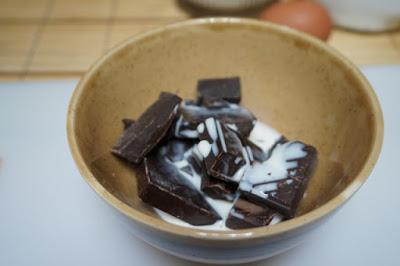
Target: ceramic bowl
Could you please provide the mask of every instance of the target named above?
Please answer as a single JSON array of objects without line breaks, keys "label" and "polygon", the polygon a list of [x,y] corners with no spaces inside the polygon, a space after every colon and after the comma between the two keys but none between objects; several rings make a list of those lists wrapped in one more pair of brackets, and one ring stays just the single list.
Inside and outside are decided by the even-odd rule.
[{"label": "ceramic bowl", "polygon": [[[356,67],[339,53],[319,40],[288,28],[254,20],[227,18],[205,18],[178,23],[135,36],[115,47],[99,59],[81,79],[71,99],[67,121],[68,138],[73,157],[84,179],[120,218],[130,231],[153,246],[182,258],[211,263],[233,263],[253,261],[274,255],[297,245],[331,215],[355,193],[366,180],[378,158],[383,138],[383,118],[377,98],[369,83]],[[259,119],[269,123],[291,139],[298,139],[315,146],[319,152],[319,163],[295,218],[273,226],[233,231],[211,231],[180,227],[163,221],[152,210],[138,198],[135,175],[129,167],[110,153],[110,149],[122,131],[121,119],[127,117],[136,118],[156,99],[161,91],[177,92],[182,98],[194,98],[197,79],[227,76],[241,76],[243,105],[252,110]]]}]

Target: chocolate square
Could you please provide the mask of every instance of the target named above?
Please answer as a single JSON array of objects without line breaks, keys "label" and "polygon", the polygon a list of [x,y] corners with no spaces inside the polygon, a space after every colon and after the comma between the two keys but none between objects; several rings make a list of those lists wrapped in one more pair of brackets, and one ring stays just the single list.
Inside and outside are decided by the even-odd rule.
[{"label": "chocolate square", "polygon": [[275,224],[281,221],[282,217],[279,213],[265,205],[251,202],[242,197],[239,197],[230,211],[228,217],[226,221],[226,227],[233,229],[241,229],[257,227],[270,225]]},{"label": "chocolate square", "polygon": [[278,143],[272,151],[271,156],[265,161],[261,163],[254,163],[246,172],[240,183],[239,188],[241,195],[250,201],[257,203],[264,204],[278,211],[288,218],[294,217],[296,211],[299,203],[302,198],[316,163],[317,157],[317,153],[315,148],[297,141]]},{"label": "chocolate square", "polygon": [[238,183],[243,175],[245,167],[250,164],[248,159],[246,150],[242,145],[240,140],[236,133],[231,130],[218,120],[209,117],[205,122],[199,125],[200,139],[201,141],[198,145],[203,157],[208,174],[214,177],[222,180],[228,182]]},{"label": "chocolate square", "polygon": [[227,78],[205,79],[199,80],[197,84],[198,97],[198,101],[201,105],[205,101],[210,99],[215,100],[225,100],[234,103],[239,103],[241,99],[241,92],[240,77],[230,77],[232,78]]},{"label": "chocolate square", "polygon": [[201,187],[202,191],[212,198],[217,199],[219,199],[229,201],[233,201],[235,198],[236,192],[238,185],[234,183],[222,181],[222,180],[215,178],[212,177],[207,174],[203,175],[202,176],[202,180]]},{"label": "chocolate square", "polygon": [[146,156],[142,163],[142,170],[138,177],[138,186],[139,196],[143,201],[192,225],[206,225],[214,223],[221,218],[218,214],[208,203],[203,196],[187,178],[184,173],[179,170],[176,165],[167,159],[168,147],[163,145]]},{"label": "chocolate square", "polygon": [[178,105],[181,100],[181,98],[171,93],[162,92],[160,95],[159,99],[150,106],[146,110],[136,121],[133,125],[129,126],[123,133],[118,142],[112,149],[112,153],[132,163],[140,163],[144,156],[147,154],[158,144],[168,131],[176,116]]},{"label": "chocolate square", "polygon": [[[219,179],[209,176],[206,170],[205,164],[203,159],[197,158],[196,155],[192,155],[187,158],[192,170],[196,172],[201,178],[201,190],[211,198],[229,201],[233,201],[236,196],[237,184],[232,183],[223,181]],[[191,174],[193,173],[188,173]]]}]

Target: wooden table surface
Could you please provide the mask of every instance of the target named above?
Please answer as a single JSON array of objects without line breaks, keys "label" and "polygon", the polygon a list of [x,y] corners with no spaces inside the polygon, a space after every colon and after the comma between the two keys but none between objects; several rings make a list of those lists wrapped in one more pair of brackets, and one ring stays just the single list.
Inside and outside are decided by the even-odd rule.
[{"label": "wooden table surface", "polygon": [[[214,15],[207,11],[198,10],[188,5],[182,0],[0,0],[0,80],[13,80],[74,77],[79,77],[90,65],[99,56],[115,44],[139,32],[170,23],[194,17],[201,17]],[[360,33],[347,31],[340,29],[334,29],[328,43],[350,58],[355,64],[364,65],[400,64],[400,32],[370,33]],[[245,16],[256,17],[260,10],[255,10],[242,14],[236,14],[236,16]]]}]

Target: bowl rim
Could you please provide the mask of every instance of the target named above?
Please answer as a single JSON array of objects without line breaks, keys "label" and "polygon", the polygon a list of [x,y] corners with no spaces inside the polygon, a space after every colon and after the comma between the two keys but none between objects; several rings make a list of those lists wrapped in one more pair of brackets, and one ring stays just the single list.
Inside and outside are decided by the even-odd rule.
[{"label": "bowl rim", "polygon": [[[373,89],[365,77],[353,63],[333,48],[314,37],[287,27],[253,19],[224,17],[192,19],[171,24],[133,36],[115,46],[97,60],[82,77],[74,91],[69,104],[67,115],[67,135],[70,148],[73,158],[81,174],[85,180],[97,193],[100,197],[117,210],[137,223],[149,229],[185,238],[222,241],[236,239],[255,239],[271,237],[299,229],[315,222],[331,213],[347,201],[361,186],[366,180],[377,162],[383,142],[383,116],[378,99]],[[104,62],[129,44],[160,33],[164,31],[173,30],[183,27],[217,25],[239,25],[259,28],[297,40],[308,43],[334,58],[352,75],[357,79],[371,106],[374,124],[371,150],[356,178],[339,194],[324,204],[313,210],[302,215],[272,226],[226,231],[215,231],[178,226],[146,214],[134,209],[111,194],[99,183],[83,160],[75,135],[75,112],[79,105],[82,93],[91,77]]]}]

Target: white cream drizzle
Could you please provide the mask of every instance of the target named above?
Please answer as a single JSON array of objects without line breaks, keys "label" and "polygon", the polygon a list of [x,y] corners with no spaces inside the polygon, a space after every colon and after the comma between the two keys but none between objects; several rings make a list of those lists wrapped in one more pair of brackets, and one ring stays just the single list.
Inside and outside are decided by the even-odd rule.
[{"label": "white cream drizzle", "polygon": [[204,140],[200,141],[197,145],[197,147],[203,158],[207,157],[209,154],[211,150],[211,145],[207,140]]},{"label": "white cream drizzle", "polygon": [[224,152],[227,152],[227,149],[224,135],[223,134],[221,125],[220,121],[216,120],[216,125],[218,134],[221,144],[222,148]]},{"label": "white cream drizzle", "polygon": [[273,128],[268,125],[258,121],[256,121],[254,127],[250,133],[248,139],[257,146],[264,152],[268,152],[274,145],[282,136],[280,133]]},{"label": "white cream drizzle", "polygon": [[233,207],[230,211],[230,215],[231,215],[239,219],[243,219],[245,218],[243,214],[236,212],[236,211]]},{"label": "white cream drizzle", "polygon": [[209,118],[205,120],[205,126],[210,137],[212,141],[211,145],[211,149],[213,153],[214,156],[217,156],[219,152],[218,146],[216,141],[218,137],[217,128],[216,129],[215,119],[213,118]]},{"label": "white cream drizzle", "polygon": [[253,153],[250,147],[248,146],[246,146],[247,153],[249,157],[250,162],[254,161],[254,158]]},{"label": "white cream drizzle", "polygon": [[191,138],[193,139],[198,138],[199,134],[200,133],[196,130],[188,129],[181,130],[181,128],[184,124],[182,114],[178,119],[175,125],[174,134],[177,137],[182,137]]},{"label": "white cream drizzle", "polygon": [[183,119],[183,118],[184,117],[180,116],[177,121],[175,125],[175,132],[174,130],[175,136],[179,136],[179,132]]},{"label": "white cream drizzle", "polygon": [[[179,172],[195,187],[197,191],[201,193],[205,199],[215,211],[219,214],[222,219],[211,225],[201,226],[194,226],[187,223],[181,220],[158,209],[154,208],[158,215],[164,220],[170,223],[174,224],[188,227],[192,227],[211,230],[231,230],[225,226],[226,219],[228,218],[229,213],[233,206],[234,202],[229,202],[229,201],[213,199],[206,194],[201,191],[201,178],[192,167],[192,175],[189,174],[183,171]],[[187,160],[188,156],[192,153],[192,148],[184,154],[184,158],[182,161],[172,162],[176,167],[180,169],[184,166],[184,167],[190,165]]]},{"label": "white cream drizzle", "polygon": [[194,156],[201,161],[205,158],[203,156],[199,149],[198,144],[197,144],[193,146],[192,151]]},{"label": "white cream drizzle", "polygon": [[215,123],[215,119],[213,118],[209,118],[205,120],[205,124],[208,132],[211,138],[214,142],[217,140],[218,135]]},{"label": "white cream drizzle", "polygon": [[198,138],[199,135],[197,131],[196,130],[192,130],[186,129],[187,130],[183,130],[179,132],[180,136],[186,137],[187,138],[191,138],[193,139]]},{"label": "white cream drizzle", "polygon": [[275,214],[269,224],[269,225],[273,225],[278,223],[282,221],[283,219],[283,217],[279,214]]},{"label": "white cream drizzle", "polygon": [[272,193],[277,190],[277,182],[288,178],[288,172],[298,166],[297,160],[306,156],[308,154],[303,150],[304,144],[297,142],[288,142],[283,144],[277,144],[269,159],[261,163],[255,162],[246,172],[239,185],[241,190],[250,192],[262,198],[266,199]]},{"label": "white cream drizzle", "polygon": [[[288,172],[293,173],[291,169],[295,168],[297,164],[295,160],[303,157],[307,154],[302,149],[304,145],[297,142],[290,142],[283,144],[277,144],[269,159],[262,163],[254,162],[252,166],[250,162],[254,160],[250,147],[243,147],[242,153],[246,163],[234,175],[232,179],[240,182],[240,189],[254,193],[262,197],[267,197],[265,191],[275,191],[277,188],[277,181],[287,178]],[[191,166],[192,175],[180,170],[180,173],[203,195],[205,199],[216,212],[220,215],[222,219],[211,225],[199,226],[194,226],[158,209],[154,209],[161,219],[176,225],[208,230],[232,230],[225,226],[226,220],[230,214],[239,219],[245,219],[244,215],[232,209],[234,202],[213,199],[201,191],[201,178]],[[201,160],[208,156],[211,151],[216,155],[218,154],[217,138],[221,138],[221,147],[226,151],[226,145],[221,126],[218,121],[213,118],[207,118],[205,122],[198,125],[196,134],[203,133],[206,128],[213,143],[211,143],[205,140],[201,141],[191,149],[186,152],[182,161],[172,162],[179,170],[190,165],[187,160],[188,156],[192,154]],[[269,151],[282,136],[277,131],[269,126],[257,121],[248,139],[265,152]],[[281,215],[275,214],[269,225],[279,223],[283,219]],[[182,117],[180,117],[177,122],[175,133],[177,135],[182,124]],[[227,124],[232,130],[238,130],[237,126],[233,124]],[[194,133],[184,130],[179,133],[184,132],[194,138]],[[286,182],[293,182],[289,178]]]},{"label": "white cream drizzle", "polygon": [[204,132],[204,127],[205,129],[204,123],[200,123],[197,127],[198,134],[199,132],[200,134]]},{"label": "white cream drizzle", "polygon": [[237,132],[238,130],[238,128],[236,124],[229,123],[227,124],[225,125],[234,131]]}]

